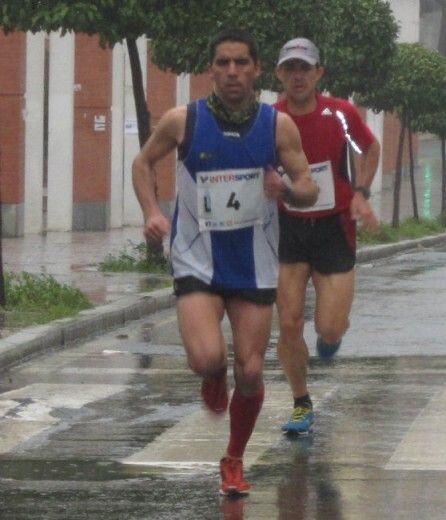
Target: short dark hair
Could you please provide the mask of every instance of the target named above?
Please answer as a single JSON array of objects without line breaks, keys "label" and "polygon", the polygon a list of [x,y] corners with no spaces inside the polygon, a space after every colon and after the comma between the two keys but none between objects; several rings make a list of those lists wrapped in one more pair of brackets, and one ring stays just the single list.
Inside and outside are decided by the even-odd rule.
[{"label": "short dark hair", "polygon": [[238,42],[245,43],[248,47],[250,56],[255,63],[257,63],[259,59],[259,53],[258,46],[254,38],[249,33],[244,30],[236,28],[228,28],[221,31],[211,39],[208,47],[209,57],[209,63],[212,63],[215,57],[216,47],[223,42]]}]

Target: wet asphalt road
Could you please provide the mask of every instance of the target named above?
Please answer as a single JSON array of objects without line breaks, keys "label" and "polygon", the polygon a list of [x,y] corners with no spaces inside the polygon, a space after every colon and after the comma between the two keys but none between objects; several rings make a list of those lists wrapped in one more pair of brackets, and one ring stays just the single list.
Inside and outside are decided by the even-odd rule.
[{"label": "wet asphalt road", "polygon": [[[279,424],[290,412],[291,398],[275,356],[274,345],[278,330],[273,332],[265,366],[266,401],[246,454],[246,473],[253,486],[251,496],[235,501],[218,499],[218,462],[227,441],[227,420],[211,421],[199,405],[199,380],[186,368],[173,310],[165,311],[73,348],[47,353],[0,375],[0,518],[5,520],[100,519],[121,520],[210,519],[280,520],[329,519],[446,519],[446,358],[445,354],[446,276],[446,247],[412,252],[371,264],[358,266],[357,291],[350,328],[337,359],[329,365],[311,359],[310,386],[315,402],[317,418],[313,435],[292,440],[280,435]],[[307,340],[314,355],[314,334],[311,324],[313,294],[309,289]]]}]

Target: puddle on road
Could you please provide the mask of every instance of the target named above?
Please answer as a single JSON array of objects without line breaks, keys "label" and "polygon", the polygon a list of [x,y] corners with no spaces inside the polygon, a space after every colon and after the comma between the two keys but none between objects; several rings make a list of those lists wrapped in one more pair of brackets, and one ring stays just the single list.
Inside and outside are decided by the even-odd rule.
[{"label": "puddle on road", "polygon": [[[50,481],[57,482],[61,481],[96,482],[107,482],[119,480],[136,480],[153,476],[168,478],[172,476],[178,478],[179,473],[171,468],[164,468],[145,466],[133,466],[114,461],[90,460],[54,460],[18,459],[12,460],[0,460],[0,481],[13,480],[25,482],[32,481]],[[211,473],[216,471],[212,470],[204,473]]]},{"label": "puddle on road", "polygon": [[116,462],[92,461],[64,460],[21,460],[16,458],[13,460],[0,460],[0,480],[10,479],[20,481],[108,481],[128,478],[128,476],[123,470],[122,465]]}]

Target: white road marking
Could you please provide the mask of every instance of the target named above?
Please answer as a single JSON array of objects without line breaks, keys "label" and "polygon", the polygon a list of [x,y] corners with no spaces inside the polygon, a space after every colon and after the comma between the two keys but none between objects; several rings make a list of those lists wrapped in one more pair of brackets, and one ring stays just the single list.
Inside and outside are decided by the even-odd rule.
[{"label": "white road marking", "polygon": [[125,390],[129,387],[122,385],[62,384],[31,384],[11,391],[0,394],[0,453],[6,453],[33,436],[52,427],[60,421],[57,417],[52,416],[52,411],[56,408],[64,408],[79,409],[91,402],[106,398],[112,395]]},{"label": "white road marking", "polygon": [[4,399],[6,400],[0,400],[0,419],[6,415],[12,410],[17,407],[18,404],[17,401]]},{"label": "white road marking", "polygon": [[6,420],[2,420],[0,423],[0,454],[5,454],[12,450],[20,444],[26,441],[32,437],[52,427],[55,423],[22,421]]},{"label": "white road marking", "polygon": [[35,383],[21,388],[0,394],[0,400],[16,400],[31,399],[34,401],[42,401],[53,407],[73,408],[78,409],[92,401],[99,400],[127,389],[129,387],[122,385],[84,384],[49,384]]},{"label": "white road marking", "polygon": [[419,414],[412,424],[407,433],[396,449],[385,467],[386,470],[415,470],[426,471],[431,470],[446,471],[446,387],[434,395],[427,405]]},{"label": "white road marking", "polygon": [[[213,467],[217,465],[219,458],[224,452],[228,443],[229,421],[228,412],[221,418],[214,418],[207,412],[201,409],[184,418],[171,428],[164,432],[139,452],[121,461],[124,464],[141,465],[185,469],[202,468],[208,466]],[[267,449],[276,444],[281,436],[280,425],[287,417],[291,411],[291,396],[288,384],[284,383],[275,383],[266,385],[266,397],[254,431],[248,444],[244,458],[244,466],[249,467],[255,463]],[[313,385],[312,390],[312,396],[316,407],[318,402],[332,394],[337,389],[331,385]]]}]

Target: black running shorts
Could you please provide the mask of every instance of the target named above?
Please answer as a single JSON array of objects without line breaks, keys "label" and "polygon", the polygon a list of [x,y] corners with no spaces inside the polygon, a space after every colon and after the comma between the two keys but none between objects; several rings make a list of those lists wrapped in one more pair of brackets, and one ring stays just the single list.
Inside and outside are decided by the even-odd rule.
[{"label": "black running shorts", "polygon": [[276,299],[276,289],[232,289],[222,288],[207,284],[198,278],[191,276],[187,276],[185,277],[174,279],[174,293],[177,297],[196,292],[204,292],[221,296],[223,299],[234,298],[244,299],[259,305],[272,305]]},{"label": "black running shorts", "polygon": [[280,228],[279,257],[280,263],[308,263],[318,272],[325,274],[348,272],[354,267],[356,259],[356,224],[350,217],[349,212],[318,218],[295,218],[281,211],[280,216]]}]

